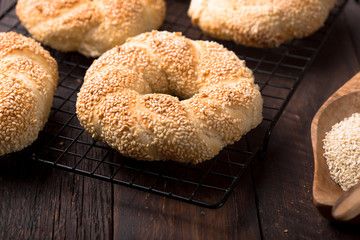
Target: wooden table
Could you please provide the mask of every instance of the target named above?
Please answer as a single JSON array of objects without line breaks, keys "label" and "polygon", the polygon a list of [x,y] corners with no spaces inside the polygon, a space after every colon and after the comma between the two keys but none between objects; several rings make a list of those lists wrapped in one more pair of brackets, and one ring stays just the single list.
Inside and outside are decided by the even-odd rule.
[{"label": "wooden table", "polygon": [[344,225],[330,222],[319,214],[312,201],[313,157],[310,139],[310,123],[315,113],[325,100],[338,88],[359,71],[360,49],[360,7],[353,0],[349,0],[344,12],[340,15],[329,38],[295,93],[273,132],[266,160],[254,162],[239,183],[224,206],[218,209],[208,209],[147,193],[64,171],[47,167],[25,159],[17,159],[11,155],[0,158],[0,239],[360,239],[359,226]]}]

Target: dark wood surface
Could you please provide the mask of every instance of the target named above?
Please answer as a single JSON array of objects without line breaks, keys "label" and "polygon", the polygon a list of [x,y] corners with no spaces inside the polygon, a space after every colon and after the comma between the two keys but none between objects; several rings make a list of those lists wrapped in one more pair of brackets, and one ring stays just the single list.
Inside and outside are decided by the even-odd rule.
[{"label": "dark wood surface", "polygon": [[25,159],[20,154],[16,154],[0,158],[0,239],[360,239],[360,226],[339,224],[330,222],[319,214],[312,201],[313,156],[310,138],[310,126],[312,118],[325,100],[337,89],[360,70],[360,7],[353,0],[349,0],[344,12],[340,15],[329,38],[295,93],[273,132],[267,156],[264,161],[255,161],[237,186],[224,206],[218,209],[208,209],[127,188],[102,181],[47,167]]}]

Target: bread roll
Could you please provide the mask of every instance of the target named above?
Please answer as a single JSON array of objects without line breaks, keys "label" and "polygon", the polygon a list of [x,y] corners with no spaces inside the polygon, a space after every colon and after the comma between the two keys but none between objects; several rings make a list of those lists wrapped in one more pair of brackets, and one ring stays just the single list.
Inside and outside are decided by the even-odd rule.
[{"label": "bread roll", "polygon": [[124,155],[141,160],[169,160],[198,163],[216,156],[223,147],[236,141],[243,135],[260,123],[262,119],[262,99],[258,87],[254,82],[252,71],[232,52],[215,42],[195,41],[186,38],[179,33],[160,32],[154,31],[130,39],[124,44],[108,51],[92,64],[87,72],[76,103],[77,115],[81,124],[92,137],[104,141]]},{"label": "bread roll", "polygon": [[335,0],[238,0],[191,0],[190,7],[188,13],[191,18],[194,25],[198,26],[207,34],[215,38],[226,40],[232,40],[239,44],[254,47],[276,47],[285,41],[295,38],[302,38],[308,36],[316,31],[323,25],[330,11],[334,7]]},{"label": "bread roll", "polygon": [[57,63],[41,46],[32,39],[13,32],[7,33],[0,33],[0,155],[18,151],[30,145],[33,141],[37,139],[39,131],[43,128],[49,115],[58,78]]},{"label": "bread roll", "polygon": [[16,8],[16,12],[21,22],[34,38],[44,44],[50,46],[55,49],[66,52],[71,51],[77,51],[86,56],[93,57],[97,57],[107,50],[119,44],[124,43],[127,38],[160,27],[165,17],[165,4],[163,0],[18,0]]}]

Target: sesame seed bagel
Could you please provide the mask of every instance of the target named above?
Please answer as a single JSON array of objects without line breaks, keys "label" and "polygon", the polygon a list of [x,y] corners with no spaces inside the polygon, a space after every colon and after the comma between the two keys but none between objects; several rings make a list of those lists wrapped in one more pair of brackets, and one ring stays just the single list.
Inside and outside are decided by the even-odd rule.
[{"label": "sesame seed bagel", "polygon": [[55,49],[66,52],[71,51],[77,51],[86,56],[93,57],[97,57],[106,51],[119,44],[123,44],[128,37],[135,36],[141,33],[153,30],[161,26],[165,16],[165,2],[162,0],[18,0],[16,8],[16,12],[21,22],[34,38],[44,44],[50,46]]},{"label": "sesame seed bagel", "polygon": [[6,33],[2,32],[0,35],[0,155],[18,151],[28,146],[37,139],[39,131],[43,128],[49,115],[58,78],[57,65],[56,61],[50,56],[49,52],[45,51],[41,46],[32,39],[13,32]]},{"label": "sesame seed bagel", "polygon": [[234,41],[239,44],[254,47],[276,47],[285,41],[295,38],[302,38],[310,35],[320,28],[324,23],[330,11],[334,6],[335,0],[224,0],[220,1],[216,0],[191,0],[190,7],[188,13],[191,18],[194,25],[198,26],[207,34],[215,38]]},{"label": "sesame seed bagel", "polygon": [[259,124],[262,119],[262,98],[253,77],[252,71],[245,66],[245,62],[238,59],[236,55],[219,44],[214,42],[202,41],[194,41],[186,38],[179,33],[175,33],[152,31],[127,40],[125,44],[109,50],[91,65],[87,72],[76,103],[77,115],[83,128],[97,139],[104,141],[124,155],[141,160],[169,160],[198,163],[213,157],[225,146],[239,140],[241,136]]}]

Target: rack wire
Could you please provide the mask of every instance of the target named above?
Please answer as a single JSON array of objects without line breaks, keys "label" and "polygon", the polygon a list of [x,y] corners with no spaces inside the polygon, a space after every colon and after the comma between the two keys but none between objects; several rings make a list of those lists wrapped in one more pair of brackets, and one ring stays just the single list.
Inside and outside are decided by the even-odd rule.
[{"label": "rack wire", "polygon": [[[314,34],[304,39],[297,39],[283,44],[278,48],[259,49],[246,47],[227,41],[218,41],[246,61],[248,67],[253,70],[256,82],[259,86],[264,100],[263,121],[257,128],[246,135],[238,142],[222,150],[216,157],[203,163],[195,165],[166,161],[147,162],[134,160],[123,156],[105,144],[91,138],[80,125],[76,115],[75,105],[77,94],[82,84],[85,73],[93,60],[76,53],[64,53],[47,48],[58,62],[60,78],[48,123],[40,134],[38,139],[27,151],[34,161],[39,162],[80,174],[190,203],[209,208],[216,208],[223,205],[253,160],[261,154],[266,153],[272,131],[290,99],[307,70],[317,55],[330,32],[336,18],[346,4],[347,0],[339,0],[329,16],[324,26]],[[201,30],[193,26],[187,14],[189,1],[183,0],[167,0],[167,15],[161,30],[182,32],[186,36],[193,39],[210,40],[217,41],[202,34]],[[20,23],[15,13],[16,1],[0,2],[0,31],[15,31],[30,36]]]}]

